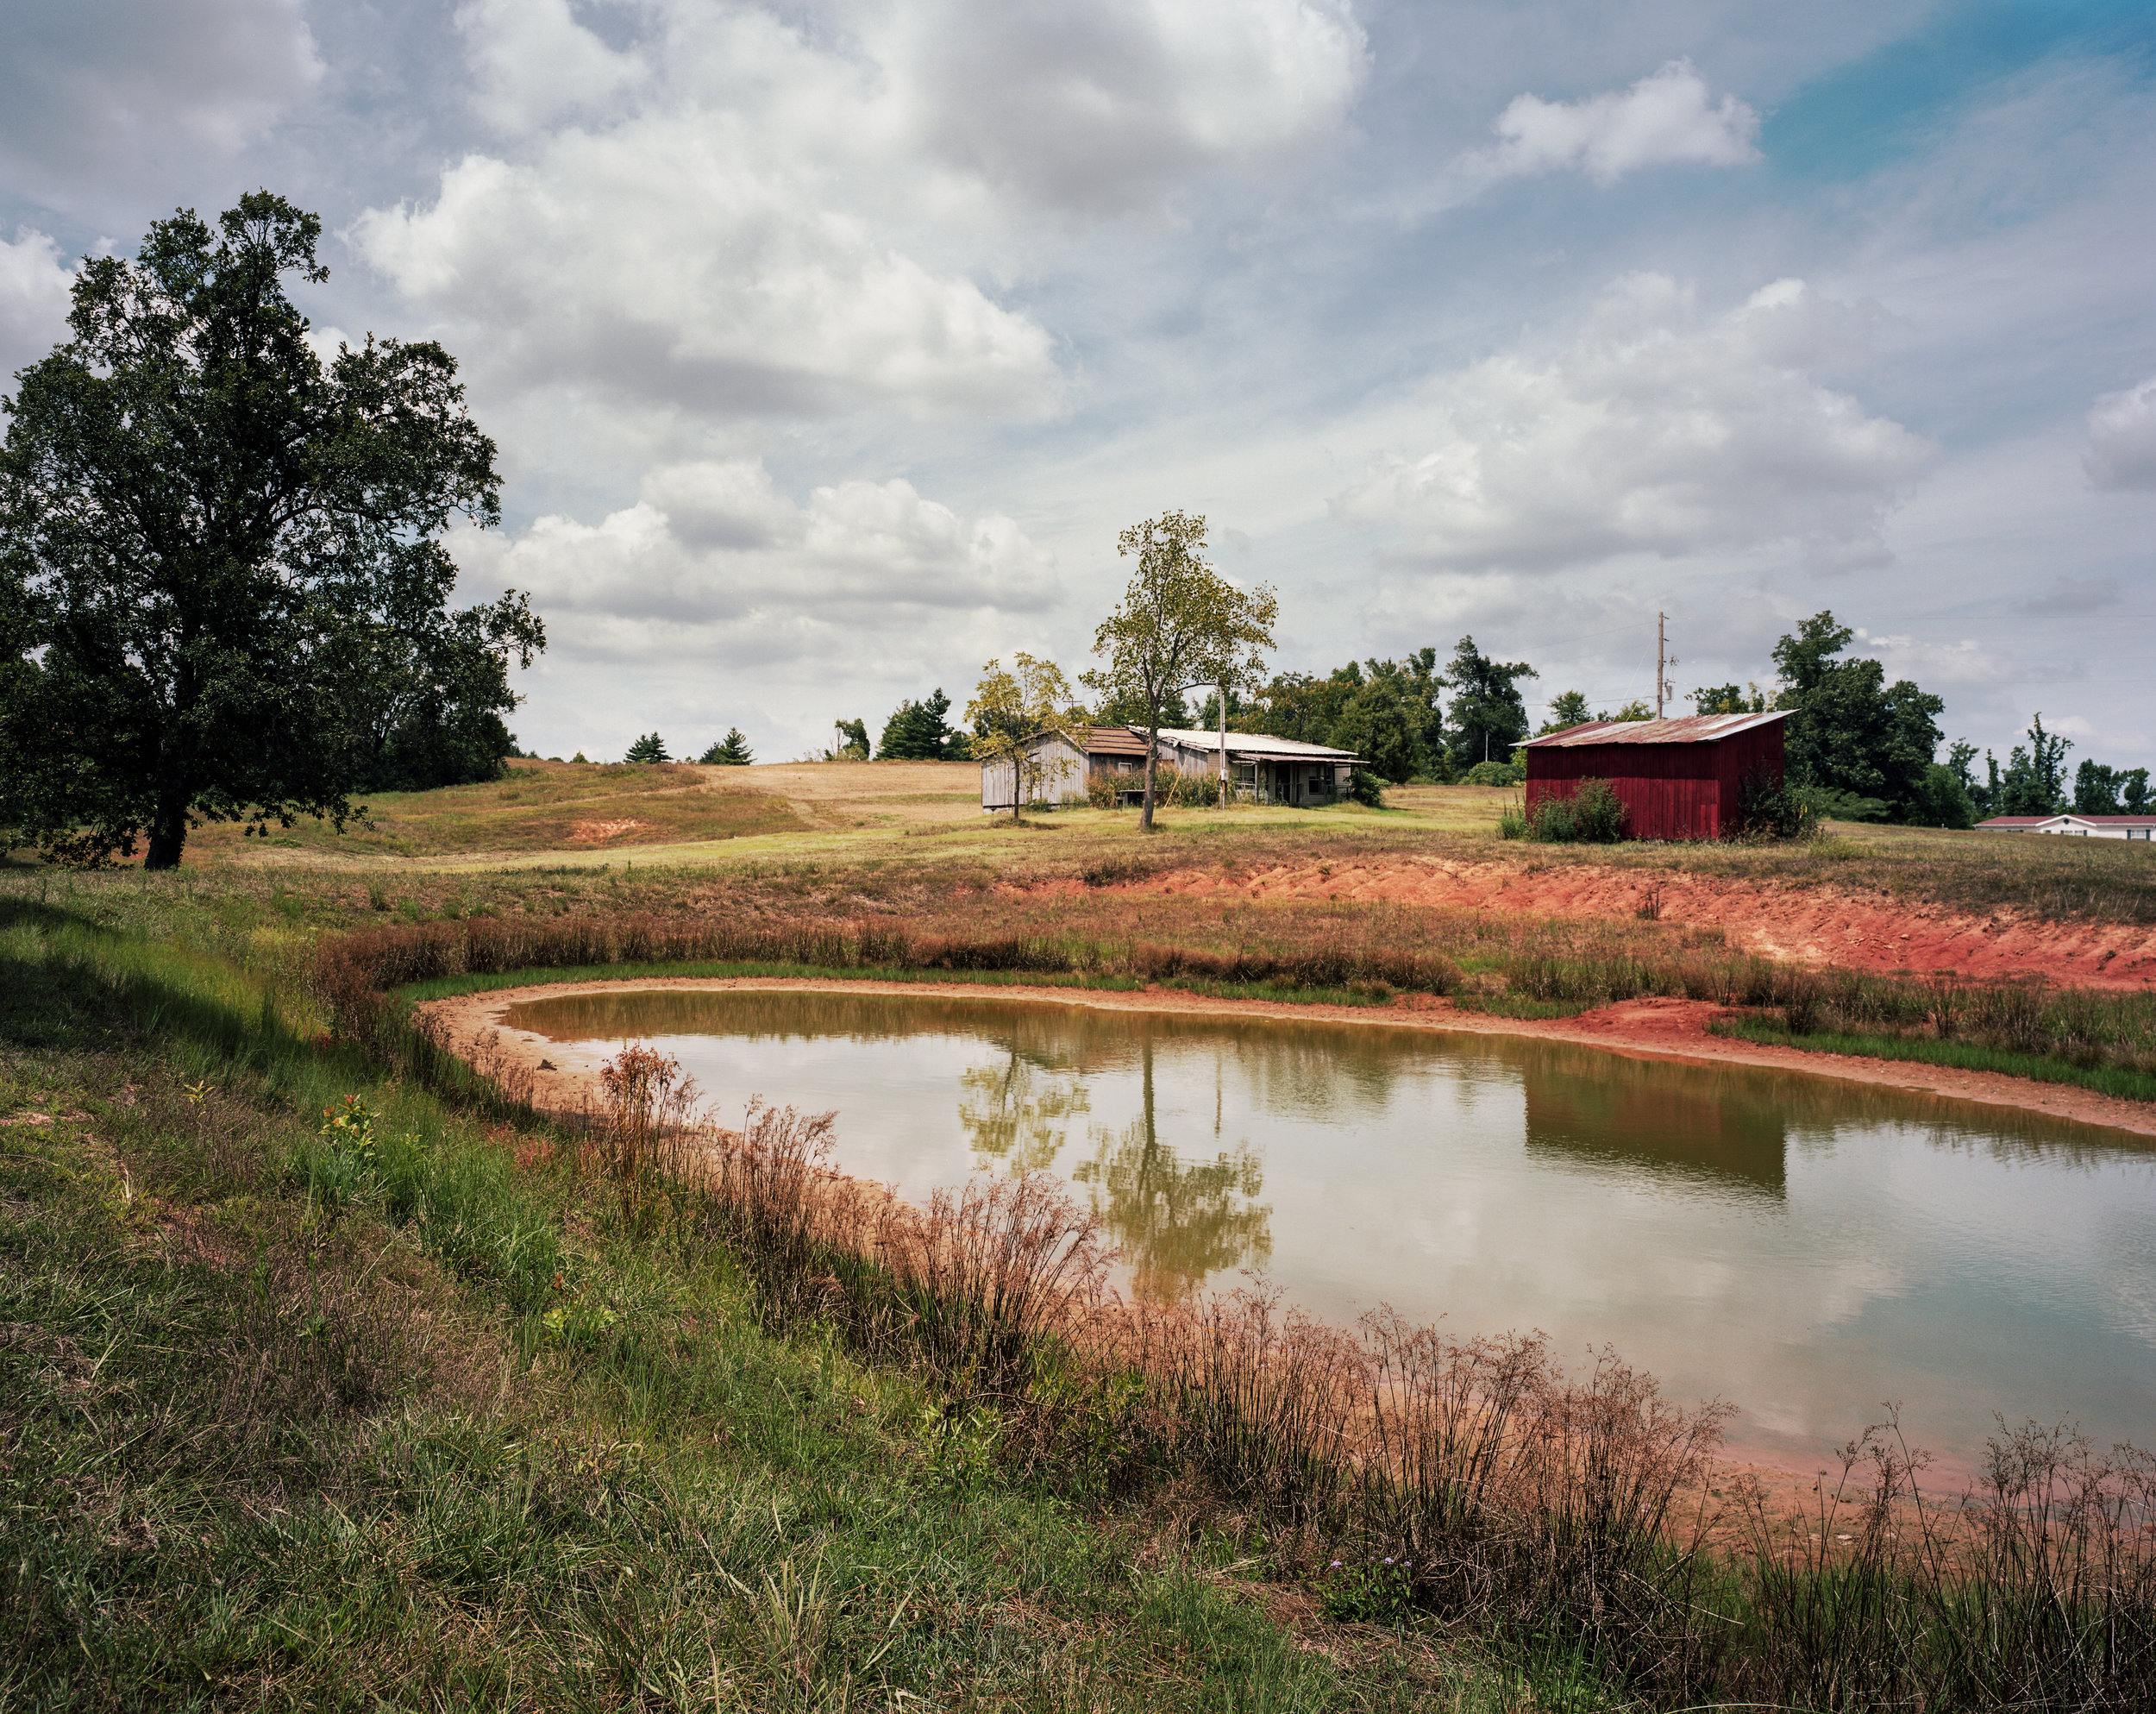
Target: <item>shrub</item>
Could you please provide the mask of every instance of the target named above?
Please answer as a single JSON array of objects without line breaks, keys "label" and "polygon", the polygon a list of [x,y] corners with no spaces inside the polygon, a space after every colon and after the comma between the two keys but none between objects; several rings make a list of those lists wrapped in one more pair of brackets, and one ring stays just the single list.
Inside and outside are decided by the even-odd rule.
[{"label": "shrub", "polygon": [[1613,843],[1623,838],[1628,811],[1608,782],[1590,778],[1581,781],[1569,796],[1545,796],[1521,817],[1521,837],[1539,843]]},{"label": "shrub", "polygon": [[1524,760],[1507,762],[1488,760],[1476,763],[1466,772],[1463,783],[1489,787],[1516,786],[1524,783],[1526,774]]}]

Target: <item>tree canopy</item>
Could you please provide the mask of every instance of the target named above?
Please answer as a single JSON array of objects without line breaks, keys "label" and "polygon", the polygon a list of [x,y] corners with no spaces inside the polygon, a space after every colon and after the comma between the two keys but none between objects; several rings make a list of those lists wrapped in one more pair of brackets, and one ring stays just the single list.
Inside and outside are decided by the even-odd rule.
[{"label": "tree canopy", "polygon": [[1140,827],[1150,830],[1154,814],[1157,738],[1167,699],[1200,685],[1255,683],[1264,669],[1258,650],[1271,648],[1279,605],[1269,587],[1244,591],[1219,575],[1203,558],[1206,525],[1205,518],[1176,511],[1127,528],[1119,537],[1119,555],[1137,558],[1138,565],[1120,605],[1095,631],[1094,650],[1105,665],[1084,675],[1083,683],[1106,699],[1125,698],[1145,709],[1148,736]]},{"label": "tree canopy", "polygon": [[494,444],[469,419],[453,359],[436,343],[368,340],[323,361],[285,286],[323,282],[318,218],[260,191],[209,225],[186,210],[153,225],[136,257],[87,259],[74,284],[68,342],[18,375],[0,468],[0,636],[7,693],[0,708],[0,822],[64,858],[100,862],[147,838],[147,867],[177,866],[191,821],[328,816],[342,826],[367,782],[437,775],[506,755],[507,662],[544,647],[543,627],[520,597],[452,615],[446,607],[457,573],[440,539],[454,515],[491,526],[499,517]]},{"label": "tree canopy", "polygon": [[1881,662],[1870,658],[1841,658],[1855,633],[1823,610],[1781,639],[1772,653],[1783,686],[1775,706],[1795,712],[1785,725],[1786,770],[1793,784],[1879,801],[1890,816],[1903,819],[1918,798],[1942,736],[1936,719],[1944,702],[1905,680],[1887,685]]},{"label": "tree canopy", "polygon": [[628,749],[624,757],[626,763],[636,764],[658,764],[668,763],[672,757],[661,735],[655,731],[640,736]]},{"label": "tree canopy", "polygon": [[1454,764],[1463,770],[1486,759],[1500,763],[1508,760],[1512,748],[1529,738],[1531,728],[1517,681],[1539,676],[1526,662],[1501,662],[1483,656],[1470,636],[1461,637],[1442,680],[1451,691],[1450,746]]}]

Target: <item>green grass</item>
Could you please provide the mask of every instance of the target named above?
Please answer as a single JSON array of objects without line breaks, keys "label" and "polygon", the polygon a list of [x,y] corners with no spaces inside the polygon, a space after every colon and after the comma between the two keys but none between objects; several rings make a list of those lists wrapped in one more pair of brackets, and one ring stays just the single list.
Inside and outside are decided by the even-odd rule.
[{"label": "green grass", "polygon": [[1824,1031],[1797,1034],[1769,1018],[1752,1016],[1715,1020],[1708,1025],[1710,1033],[1725,1037],[1816,1052],[1922,1063],[1966,1070],[1990,1071],[2042,1083],[2078,1086],[2123,1100],[2156,1102],[2156,1075],[2118,1064],[2079,1065],[2053,1057],[2007,1050],[1977,1042],[1896,1034]]},{"label": "green grass", "polygon": [[[677,1255],[575,1176],[542,1133],[485,1124],[318,1042],[304,1004],[228,958],[41,911],[1,920],[0,1273],[0,1705],[831,1709],[912,1705],[1078,1710],[1501,1708],[1520,1702],[1518,1677],[1474,1667],[1411,1629],[1341,1636],[1313,1651],[1258,1598],[1265,1548],[1225,1520],[1144,1510],[1090,1511],[965,1453],[915,1375],[856,1362],[828,1337],[780,1340],[759,1331],[747,1283],[724,1252]],[[354,1095],[373,1110],[370,1147],[324,1137],[320,1109]]]}]

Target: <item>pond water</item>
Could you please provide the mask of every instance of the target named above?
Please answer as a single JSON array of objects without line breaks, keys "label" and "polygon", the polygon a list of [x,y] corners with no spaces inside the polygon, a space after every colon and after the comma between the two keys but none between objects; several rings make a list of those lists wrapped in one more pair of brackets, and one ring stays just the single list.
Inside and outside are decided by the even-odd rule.
[{"label": "pond water", "polygon": [[918,1198],[981,1170],[1049,1169],[1092,1206],[1124,1255],[1127,1284],[1156,1296],[1238,1284],[1261,1271],[1297,1303],[1342,1322],[1382,1303],[1463,1335],[1537,1327],[1571,1360],[1605,1343],[1660,1378],[1671,1397],[1735,1402],[1734,1446],[1765,1456],[1812,1460],[1898,1403],[1910,1437],[1959,1466],[1976,1459],[1995,1421],[2073,1419],[2096,1442],[2156,1442],[2156,1148],[2128,1134],[1899,1090],[1749,1068],[1643,1060],[1560,1043],[1301,1020],[1217,1018],[946,995],[668,990],[545,997],[512,1007],[508,1026],[546,1037],[557,1060],[594,1065],[630,1038],[676,1054],[709,1095],[736,1113],[749,1096],[838,1114],[839,1165]]}]

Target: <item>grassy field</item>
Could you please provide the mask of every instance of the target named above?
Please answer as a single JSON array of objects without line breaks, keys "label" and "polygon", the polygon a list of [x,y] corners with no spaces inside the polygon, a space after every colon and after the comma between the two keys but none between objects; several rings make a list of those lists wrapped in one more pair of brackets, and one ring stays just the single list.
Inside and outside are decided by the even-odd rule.
[{"label": "grassy field", "polygon": [[978,769],[963,763],[787,763],[739,769],[672,765],[651,769],[518,762],[503,782],[408,796],[382,794],[368,803],[372,829],[356,825],[345,834],[310,820],[257,842],[230,826],[202,828],[190,838],[189,862],[205,867],[298,871],[286,884],[318,890],[342,872],[398,877],[392,889],[431,899],[454,896],[457,876],[514,869],[603,870],[672,872],[676,892],[797,865],[832,876],[973,869],[1014,883],[1115,870],[1137,874],[1182,864],[1252,870],[1324,861],[1429,857],[1547,867],[1583,863],[1808,888],[1827,884],[1981,914],[2003,909],[2040,918],[2156,925],[2156,851],[2144,844],[1839,824],[1823,841],[1767,845],[1622,844],[1599,847],[1520,846],[1496,839],[1498,815],[1514,794],[1490,788],[1410,786],[1388,790],[1387,808],[1168,810],[1153,838],[1138,835],[1134,812],[1076,809],[1028,817],[1021,826],[978,812]]}]

